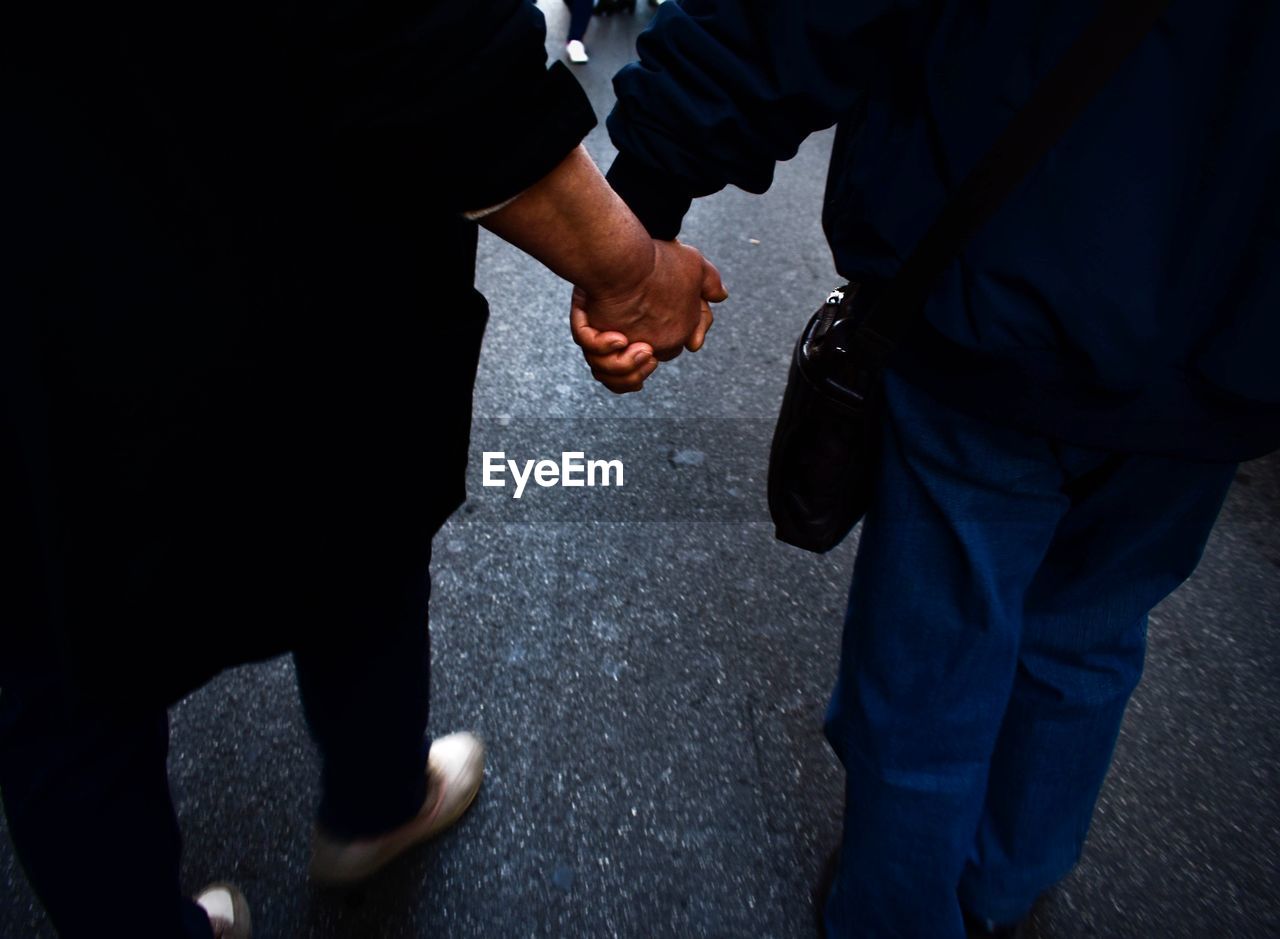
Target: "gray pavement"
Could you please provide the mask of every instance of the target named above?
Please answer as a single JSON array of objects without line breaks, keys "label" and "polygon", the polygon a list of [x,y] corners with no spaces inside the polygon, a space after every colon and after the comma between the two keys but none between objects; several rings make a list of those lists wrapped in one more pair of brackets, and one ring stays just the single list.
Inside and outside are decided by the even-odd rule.
[{"label": "gray pavement", "polygon": [[[477,804],[456,830],[404,860],[367,888],[340,896],[310,889],[305,877],[317,765],[297,705],[291,666],[283,659],[227,673],[174,709],[171,778],[186,841],[185,886],[231,878],[250,896],[260,936],[807,937],[813,935],[809,887],[839,828],[841,774],[820,733],[821,716],[834,671],[853,542],[820,559],[775,543],[758,487],[791,342],[809,310],[836,280],[818,222],[829,135],[818,135],[779,171],[776,186],[763,198],[728,191],[697,204],[684,233],[719,264],[731,292],[705,351],[663,366],[645,393],[616,400],[592,382],[566,332],[567,286],[499,241],[483,239],[480,284],[494,307],[477,392],[477,447],[526,458],[580,449],[604,458],[628,447],[634,490],[543,490],[517,502],[472,480],[472,499],[435,541],[433,729],[475,728],[491,745],[490,774]],[[1280,457],[1243,466],[1199,571],[1152,615],[1147,674],[1133,701],[1083,861],[1036,913],[1039,937],[1280,937],[1280,687]],[[578,70],[603,115],[609,104],[608,78],[623,63],[650,11],[595,21],[587,40],[593,61]],[[0,937],[51,935],[4,839],[0,838]],[[561,0],[547,1],[552,55],[560,55],[567,16]],[[602,165],[613,152],[600,128],[587,142]]]}]

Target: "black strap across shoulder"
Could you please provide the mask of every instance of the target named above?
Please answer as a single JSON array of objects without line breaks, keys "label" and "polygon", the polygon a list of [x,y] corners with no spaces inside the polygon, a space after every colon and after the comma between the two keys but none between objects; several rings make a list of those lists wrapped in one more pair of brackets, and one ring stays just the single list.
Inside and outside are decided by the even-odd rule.
[{"label": "black strap across shoulder", "polygon": [[994,213],[1081,114],[1150,31],[1169,4],[1169,0],[1102,0],[1102,9],[1040,83],[1024,107],[1016,115],[952,195],[939,216],[885,288],[857,330],[854,342],[882,364],[890,352],[922,319],[925,301],[943,272],[960,253],[967,241]]}]

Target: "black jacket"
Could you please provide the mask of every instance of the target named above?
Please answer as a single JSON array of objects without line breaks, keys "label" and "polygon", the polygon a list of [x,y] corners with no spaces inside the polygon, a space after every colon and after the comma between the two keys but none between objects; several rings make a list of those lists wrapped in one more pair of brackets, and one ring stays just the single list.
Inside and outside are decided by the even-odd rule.
[{"label": "black jacket", "polygon": [[[926,305],[927,327],[903,352],[897,365],[957,404],[989,418],[1086,446],[1227,461],[1256,457],[1280,445],[1280,110],[1275,98],[1275,63],[1280,56],[1280,5],[1255,0],[1177,1],[1086,112],[952,265]],[[720,0],[682,0],[664,6],[638,44],[639,60],[615,77],[618,102],[608,126],[621,153],[608,178],[656,235],[673,236],[691,199],[732,183],[752,192],[769,187],[775,162],[791,157],[809,132],[838,123],[823,218],[838,270],[846,278],[889,277],[913,248],[952,191],[1099,8],[1096,0],[817,0],[802,4]]]},{"label": "black jacket", "polygon": [[0,347],[5,411],[0,450],[4,514],[0,540],[23,575],[5,584],[2,645],[21,634],[60,649],[78,687],[109,698],[173,699],[231,663],[272,655],[314,638],[315,613],[350,601],[363,581],[425,563],[432,533],[462,499],[472,383],[487,307],[472,288],[476,229],[460,215],[516,195],[555,166],[595,123],[586,97],[563,65],[547,70],[542,13],[521,0],[399,3],[233,3],[204,7],[170,3],[27,5],[3,33],[6,138],[4,308]]}]

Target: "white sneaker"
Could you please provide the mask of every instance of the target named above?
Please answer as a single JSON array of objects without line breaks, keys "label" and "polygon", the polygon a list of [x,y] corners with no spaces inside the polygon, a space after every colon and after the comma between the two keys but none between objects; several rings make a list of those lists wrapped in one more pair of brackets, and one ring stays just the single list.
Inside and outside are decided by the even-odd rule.
[{"label": "white sneaker", "polygon": [[242,893],[233,885],[223,882],[207,885],[195,898],[197,904],[201,906],[208,917],[215,939],[251,939],[252,933],[251,920],[248,905]]},{"label": "white sneaker", "polygon": [[583,42],[579,40],[574,40],[567,43],[566,48],[567,54],[571,62],[578,64],[583,64],[588,62],[589,58]]},{"label": "white sneaker", "polygon": [[428,785],[426,798],[418,815],[399,827],[380,836],[353,841],[338,840],[319,829],[315,832],[310,873],[312,879],[323,885],[341,885],[354,883],[367,878],[407,850],[436,836],[457,822],[474,800],[483,778],[485,749],[482,742],[472,734],[461,732],[437,739],[431,744],[427,768]]}]

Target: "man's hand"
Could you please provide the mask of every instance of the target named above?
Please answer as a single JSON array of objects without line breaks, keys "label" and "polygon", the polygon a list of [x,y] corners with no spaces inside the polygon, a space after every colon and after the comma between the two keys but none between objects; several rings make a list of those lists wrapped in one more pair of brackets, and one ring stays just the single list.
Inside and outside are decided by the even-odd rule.
[{"label": "man's hand", "polygon": [[593,296],[575,287],[571,311],[571,324],[574,340],[582,349],[595,378],[615,393],[638,391],[660,361],[672,359],[684,349],[699,351],[714,320],[709,304],[728,298],[717,269],[696,250],[676,242],[654,241],[653,268],[647,276],[620,291],[603,296]]}]

